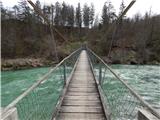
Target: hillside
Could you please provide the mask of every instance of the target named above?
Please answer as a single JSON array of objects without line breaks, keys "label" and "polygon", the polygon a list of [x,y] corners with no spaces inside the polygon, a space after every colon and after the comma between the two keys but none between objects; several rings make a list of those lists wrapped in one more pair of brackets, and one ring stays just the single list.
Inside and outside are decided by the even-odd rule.
[{"label": "hillside", "polygon": [[[160,42],[158,24],[152,28],[155,32],[152,31],[151,40],[146,40],[146,45],[143,49],[143,44],[139,44],[136,42],[140,40],[144,37],[142,33],[140,34],[138,33],[142,30],[146,28],[142,28],[134,31],[133,30],[140,26],[131,25],[134,23],[129,23],[131,24],[127,29],[129,30],[124,31],[122,27],[118,32],[114,39],[115,39],[114,43],[112,47],[111,53],[109,57],[107,57],[108,53],[109,42],[111,38],[107,37],[107,40],[105,32],[110,36],[112,35],[112,31],[103,31],[103,28],[95,27],[91,29],[84,28],[83,27],[80,40],[78,37],[78,28],[64,27],[57,27],[58,30],[67,38],[68,42],[64,42],[56,33],[54,33],[56,42],[57,42],[58,55],[61,60],[71,52],[81,46],[81,44],[85,43],[96,52],[107,62],[115,64],[158,64],[160,61],[160,57],[158,53],[160,49],[159,48]],[[53,50],[54,51],[52,43],[50,34],[50,30],[48,26],[43,24],[29,24],[23,21],[11,19],[9,20],[2,21],[2,44],[1,42],[2,48],[2,68],[14,66],[13,69],[20,68],[15,66],[12,64],[16,64],[16,66],[30,66],[30,67],[47,65],[54,64],[54,55],[52,55]],[[157,16],[153,19],[157,20],[160,18]],[[35,62],[34,58],[39,62]],[[32,62],[27,62],[30,60]],[[20,60],[25,59],[27,60]],[[146,35],[148,34],[143,34]]]}]

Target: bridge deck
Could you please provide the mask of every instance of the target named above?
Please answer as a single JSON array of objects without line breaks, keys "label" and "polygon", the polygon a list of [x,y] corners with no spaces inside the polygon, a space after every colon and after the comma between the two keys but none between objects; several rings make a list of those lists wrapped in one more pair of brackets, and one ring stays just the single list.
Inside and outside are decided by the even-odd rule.
[{"label": "bridge deck", "polygon": [[78,60],[77,66],[69,85],[63,101],[62,104],[59,114],[57,119],[60,120],[104,120],[105,118],[105,116],[100,97],[97,87],[96,82],[93,77],[93,75],[91,71],[87,55],[86,51],[83,50],[80,55],[79,62]]}]

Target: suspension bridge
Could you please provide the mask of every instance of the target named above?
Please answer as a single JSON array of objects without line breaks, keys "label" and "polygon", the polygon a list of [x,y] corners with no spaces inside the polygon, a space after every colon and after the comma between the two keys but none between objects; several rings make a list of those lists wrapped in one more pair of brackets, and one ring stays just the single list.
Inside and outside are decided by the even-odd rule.
[{"label": "suspension bridge", "polygon": [[[3,109],[2,114],[2,120],[160,120],[160,114],[145,101],[123,80],[119,76],[99,57],[92,51],[86,47],[81,47],[65,58],[58,64],[53,68],[46,74],[35,83],[22,94],[18,97],[5,108]],[[111,82],[107,76],[108,72],[111,72],[115,78]],[[108,81],[106,85],[105,87],[103,83],[104,81]],[[52,87],[55,85],[61,85],[57,88]]]},{"label": "suspension bridge", "polygon": [[[83,46],[78,49],[65,58],[59,63],[54,67],[51,68],[43,77],[39,79],[30,87],[7,106],[1,110],[1,119],[4,120],[160,120],[160,113],[156,110],[149,104],[141,98],[141,96],[136,93],[135,90],[130,87],[125,80],[124,80],[113,70],[97,55],[90,49],[86,46]],[[29,0],[28,1],[39,15],[50,25],[49,21],[35,5]],[[59,31],[52,26],[50,26],[51,31],[51,35],[54,41],[53,30],[63,39],[67,41]],[[134,3],[135,0],[133,0],[118,19],[118,22]],[[106,74],[113,74],[114,79],[109,78]],[[56,44],[54,44],[55,52],[56,50]]]}]

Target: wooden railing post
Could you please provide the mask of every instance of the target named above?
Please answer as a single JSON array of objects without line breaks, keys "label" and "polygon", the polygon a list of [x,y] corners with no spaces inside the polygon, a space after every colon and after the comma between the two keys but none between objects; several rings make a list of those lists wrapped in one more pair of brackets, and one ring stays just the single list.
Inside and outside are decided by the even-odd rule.
[{"label": "wooden railing post", "polygon": [[148,111],[144,109],[139,109],[138,112],[138,120],[160,120],[158,118],[153,115],[153,114]]},{"label": "wooden railing post", "polygon": [[1,119],[2,120],[18,120],[18,115],[16,107],[14,107],[10,109],[4,113],[3,114],[3,109],[1,109],[1,114],[2,112],[1,116],[2,114]]}]

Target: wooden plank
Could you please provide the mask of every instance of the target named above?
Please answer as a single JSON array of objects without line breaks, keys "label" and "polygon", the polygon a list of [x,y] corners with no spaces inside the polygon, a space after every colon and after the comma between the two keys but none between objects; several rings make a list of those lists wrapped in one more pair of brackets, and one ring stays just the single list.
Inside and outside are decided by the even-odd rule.
[{"label": "wooden plank", "polygon": [[100,95],[97,93],[86,93],[82,92],[84,93],[80,92],[78,93],[76,92],[68,92],[67,95],[76,96],[95,96],[96,97]]},{"label": "wooden plank", "polygon": [[71,84],[80,84],[80,86],[83,85],[87,84],[85,85],[90,85],[91,84],[95,86],[95,83],[93,82],[79,81],[74,81],[76,82],[71,82]]},{"label": "wooden plank", "polygon": [[91,86],[83,85],[79,86],[75,85],[70,85],[69,88],[75,88],[80,89],[78,88],[83,89],[89,88],[94,89],[95,89],[95,88],[94,84],[93,86],[89,85]]},{"label": "wooden plank", "polygon": [[72,91],[96,91],[97,93],[97,89],[94,87],[89,87],[91,88],[86,87],[80,88],[82,87],[76,87],[78,88],[73,87],[69,87],[69,89],[67,90]]},{"label": "wooden plank", "polygon": [[81,100],[75,100],[77,101],[73,100],[68,100],[64,99],[64,101],[62,105],[67,106],[65,105],[69,105],[72,106],[70,105],[74,106],[76,105],[79,106],[101,106],[100,100],[95,101]]},{"label": "wooden plank", "polygon": [[85,86],[88,87],[86,86],[90,86],[95,87],[95,83],[76,83],[72,82],[71,84],[70,82],[70,86],[74,86],[78,87],[83,86],[81,87]]},{"label": "wooden plank", "polygon": [[75,84],[71,83],[70,82],[70,87],[74,87],[79,88],[80,87],[82,88],[89,87],[87,88],[91,87],[95,87],[95,84],[77,84],[73,83]]},{"label": "wooden plank", "polygon": [[93,93],[97,92],[97,89],[69,89],[68,92],[72,92],[81,93],[79,92],[85,93],[83,92],[89,93]]},{"label": "wooden plank", "polygon": [[104,115],[103,114],[93,113],[95,114],[84,113],[86,114],[82,113],[61,113],[61,117],[60,115],[58,120],[61,120],[59,119],[64,120],[76,120],[74,119],[79,120],[105,120]]},{"label": "wooden plank", "polygon": [[65,112],[78,113],[80,112],[85,113],[103,113],[102,107],[101,106],[95,107],[81,106],[62,106],[60,112]]},{"label": "wooden plank", "polygon": [[100,99],[99,96],[94,97],[96,96],[70,96],[66,95],[64,99],[73,100],[82,100],[95,101]]}]

